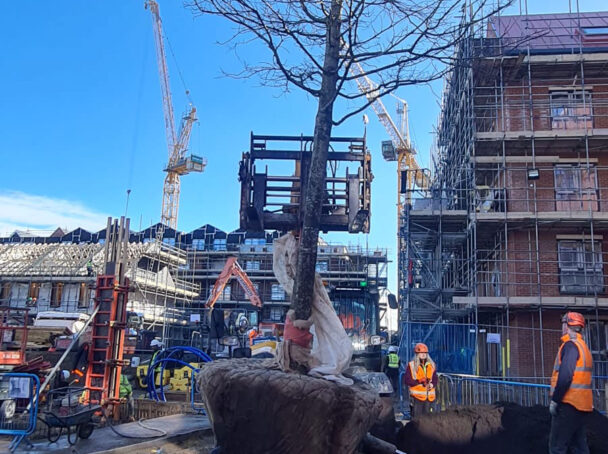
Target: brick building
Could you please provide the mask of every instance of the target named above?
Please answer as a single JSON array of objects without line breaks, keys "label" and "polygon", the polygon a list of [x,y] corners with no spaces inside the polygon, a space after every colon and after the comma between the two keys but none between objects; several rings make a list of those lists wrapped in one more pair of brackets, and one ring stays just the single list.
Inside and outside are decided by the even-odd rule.
[{"label": "brick building", "polygon": [[400,292],[406,347],[421,337],[407,326],[425,323],[441,332],[462,325],[462,333],[451,336],[456,345],[474,353],[464,358],[469,371],[485,375],[519,377],[549,377],[561,333],[560,315],[569,309],[584,313],[588,322],[587,336],[600,375],[606,375],[604,351],[608,346],[608,287],[606,283],[608,243],[608,35],[608,13],[573,13],[563,14],[491,17],[479,37],[474,33],[459,45],[456,60],[446,83],[439,129],[435,188],[429,193],[413,192],[411,208],[405,210],[401,220],[401,235],[408,240],[400,255]]}]

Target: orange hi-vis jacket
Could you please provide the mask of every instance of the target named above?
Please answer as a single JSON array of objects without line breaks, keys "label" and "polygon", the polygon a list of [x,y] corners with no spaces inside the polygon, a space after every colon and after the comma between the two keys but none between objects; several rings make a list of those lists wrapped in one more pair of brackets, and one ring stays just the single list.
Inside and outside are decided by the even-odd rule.
[{"label": "orange hi-vis jacket", "polygon": [[589,412],[593,410],[592,381],[592,356],[588,348],[581,335],[577,332],[576,336],[566,335],[561,338],[562,342],[557,354],[551,379],[551,396],[557,383],[561,361],[561,352],[566,342],[572,341],[577,348],[579,353],[571,384],[561,402],[570,404],[580,411]]},{"label": "orange hi-vis jacket", "polygon": [[[434,368],[428,361],[424,365],[420,364],[417,371],[414,370],[415,366],[414,361],[410,361],[408,365],[412,376],[415,380],[422,381],[426,378],[426,382],[430,383],[434,373]],[[436,399],[435,388],[428,390],[425,384],[419,384],[418,385],[409,387],[409,391],[411,396],[421,401],[427,401],[432,402]]]}]

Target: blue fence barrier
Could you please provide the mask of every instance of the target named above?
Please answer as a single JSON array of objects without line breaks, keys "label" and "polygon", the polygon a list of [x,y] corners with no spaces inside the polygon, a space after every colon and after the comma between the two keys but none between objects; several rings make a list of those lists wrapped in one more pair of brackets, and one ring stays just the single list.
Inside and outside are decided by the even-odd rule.
[{"label": "blue fence barrier", "polygon": [[407,364],[413,355],[413,349],[416,343],[421,342],[428,346],[430,355],[436,363],[440,366],[442,371],[450,373],[470,374],[475,373],[475,355],[477,339],[477,327],[471,324],[439,323],[403,322],[401,326],[402,337],[400,341],[399,352],[400,358],[403,364]]},{"label": "blue fence barrier", "polygon": [[38,395],[40,387],[40,383],[39,379],[36,375],[23,373],[2,373],[0,376],[0,435],[4,435],[13,436],[9,448],[12,453],[26,437],[34,432],[36,425],[38,409]]},{"label": "blue fence barrier", "polygon": [[[548,406],[550,402],[550,391],[549,378],[525,378],[527,377],[505,379],[453,374],[439,374],[439,383],[438,388],[439,400],[443,408],[453,405],[467,405],[490,404],[498,401],[515,403],[524,406],[540,405]],[[593,390],[594,408],[604,414],[607,410],[607,392],[608,383],[604,376],[593,376]],[[543,383],[538,383],[539,379]]]}]

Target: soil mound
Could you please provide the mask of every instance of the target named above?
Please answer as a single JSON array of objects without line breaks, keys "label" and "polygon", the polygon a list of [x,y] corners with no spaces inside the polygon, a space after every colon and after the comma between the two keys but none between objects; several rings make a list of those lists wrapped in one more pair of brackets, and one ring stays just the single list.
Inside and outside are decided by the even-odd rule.
[{"label": "soil mound", "polygon": [[377,420],[382,407],[378,394],[364,382],[348,386],[313,377],[267,368],[268,363],[263,360],[245,359],[216,361],[206,364],[198,375],[198,385],[202,393],[213,429],[222,454],[233,453],[346,454],[352,454],[364,435]]},{"label": "soil mound", "polygon": [[[397,447],[409,454],[422,454],[426,453],[441,454],[523,454],[547,452],[550,427],[550,416],[547,407],[540,406],[524,407],[509,403],[499,403],[492,405],[481,405],[473,407],[456,407],[446,411],[422,416],[413,420],[400,430],[397,437]],[[592,454],[608,454],[608,418],[595,411],[587,418],[587,432],[589,448]]]}]

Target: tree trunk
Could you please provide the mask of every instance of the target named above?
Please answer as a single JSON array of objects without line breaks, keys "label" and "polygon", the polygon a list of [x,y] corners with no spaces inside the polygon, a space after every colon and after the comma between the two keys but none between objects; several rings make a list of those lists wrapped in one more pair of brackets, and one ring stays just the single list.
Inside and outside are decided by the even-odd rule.
[{"label": "tree trunk", "polygon": [[318,100],[318,109],[315,120],[313,147],[304,200],[301,205],[302,215],[302,226],[291,308],[295,311],[296,319],[303,320],[310,318],[313,293],[321,209],[326,188],[325,187],[327,160],[332,128],[333,112],[333,105],[336,98],[340,44],[341,12],[342,0],[333,0],[327,22],[327,39],[324,58],[321,88]]}]

